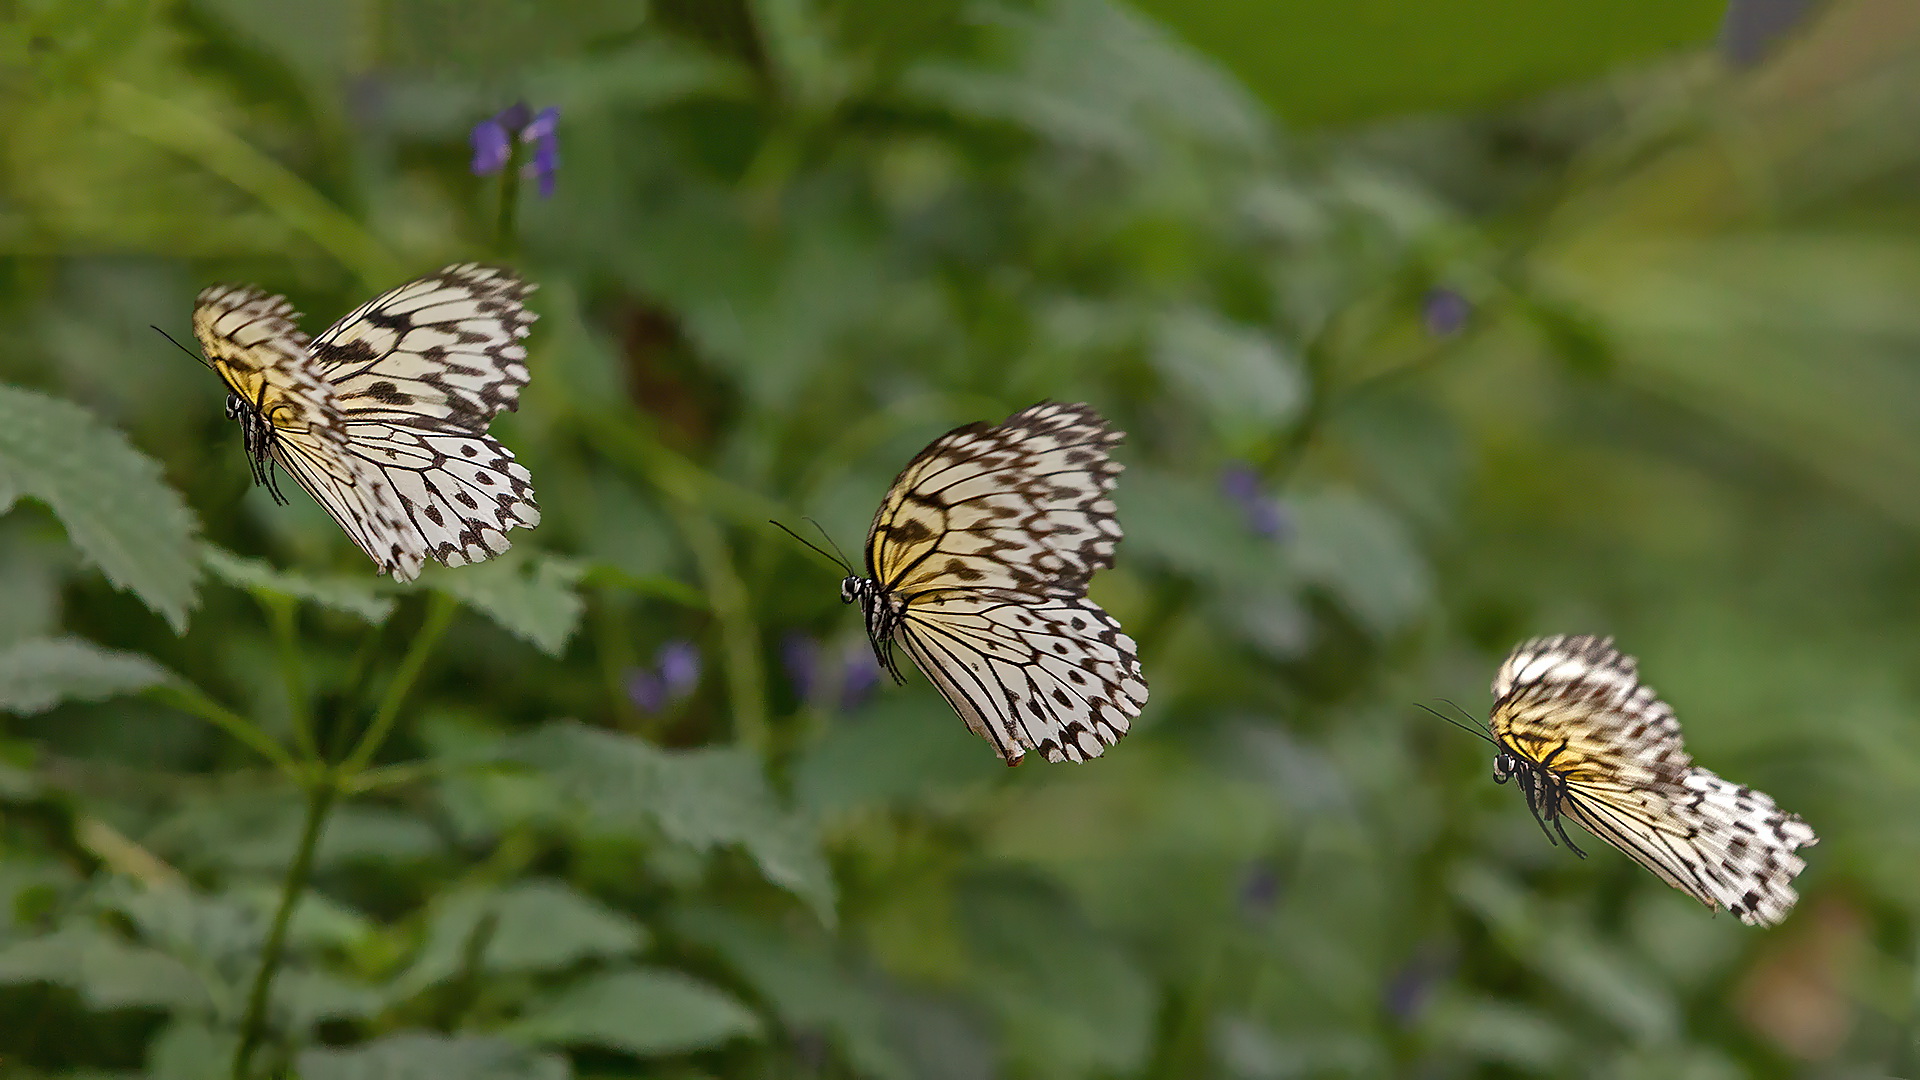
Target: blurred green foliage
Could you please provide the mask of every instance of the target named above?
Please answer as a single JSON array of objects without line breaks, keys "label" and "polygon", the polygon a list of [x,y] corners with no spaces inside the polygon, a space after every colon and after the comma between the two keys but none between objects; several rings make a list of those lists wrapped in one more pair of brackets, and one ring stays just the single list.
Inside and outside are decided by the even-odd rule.
[{"label": "blurred green foliage", "polygon": [[[1379,34],[1352,3],[1129,8],[1116,0],[608,2],[18,0],[0,34],[0,820],[0,1074],[163,1078],[226,1076],[268,942],[285,944],[253,1069],[314,1079],[603,1077],[1073,1078],[1913,1076],[1920,1067],[1920,755],[1916,531],[1920,531],[1920,14],[1895,0],[1838,0],[1758,65],[1734,69],[1709,50],[1714,4],[1620,5],[1599,33],[1584,6],[1492,5]],[[898,466],[949,425],[1001,417],[1042,397],[1089,401],[1129,433],[1118,497],[1128,540],[1093,592],[1138,638],[1154,698],[1132,734],[1094,764],[1005,770],[920,678],[876,690],[857,618],[836,602],[835,572],[765,523],[810,515],[851,548]],[[250,480],[216,380],[147,329],[183,336],[194,292],[216,279],[258,282],[325,320],[411,275],[473,257],[510,260],[541,286],[524,405],[494,427],[533,471],[546,518],[499,561],[388,584],[304,496],[278,508]],[[1714,917],[1600,844],[1584,863],[1545,843],[1478,743],[1410,707],[1446,697],[1477,713],[1503,650],[1531,632],[1614,632],[1676,709],[1705,764],[1770,792],[1820,830],[1794,917],[1769,932]],[[468,172],[470,129],[516,100],[561,109],[559,189],[498,236],[500,183]],[[311,762],[360,750],[332,802]],[[283,907],[282,880],[305,849],[312,883]],[[1373,125],[1303,134],[1287,122],[1359,118]]]}]

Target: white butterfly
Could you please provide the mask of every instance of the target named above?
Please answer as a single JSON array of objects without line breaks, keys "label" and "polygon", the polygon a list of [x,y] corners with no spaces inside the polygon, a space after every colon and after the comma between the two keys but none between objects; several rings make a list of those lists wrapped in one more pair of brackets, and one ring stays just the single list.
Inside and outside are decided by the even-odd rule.
[{"label": "white butterfly", "polygon": [[1726,908],[1747,924],[1770,925],[1783,920],[1798,898],[1790,882],[1806,865],[1794,849],[1815,844],[1818,837],[1799,817],[1780,810],[1769,796],[1691,764],[1671,708],[1638,680],[1636,660],[1617,651],[1609,638],[1555,635],[1522,642],[1506,659],[1493,682],[1494,705],[1488,725],[1499,752],[1494,767],[1496,782],[1517,779],[1537,820],[1584,857],[1565,834],[1561,819],[1572,820],[1711,908]]},{"label": "white butterfly", "polygon": [[218,284],[201,292],[192,319],[209,364],[229,386],[228,415],[240,423],[256,480],[284,503],[272,470],[276,463],[313,496],[380,568],[400,580],[414,579],[429,556],[449,566],[481,561],[509,548],[508,529],[534,526],[540,519],[528,471],[485,430],[495,414],[514,409],[528,377],[524,339],[535,317],[523,304],[532,287],[504,268],[460,263],[393,289],[355,310],[311,342],[296,324],[297,315],[285,298],[251,287]]},{"label": "white butterfly", "polygon": [[890,646],[896,639],[974,732],[987,739],[1010,766],[1036,750],[1052,761],[1085,761],[1123,736],[1148,699],[1134,643],[1111,616],[1085,597],[1092,572],[1110,566],[1121,534],[1109,495],[1121,467],[1106,452],[1122,439],[1087,405],[1041,402],[994,426],[974,422],[936,439],[902,470],[878,510],[869,533],[864,578],[850,568],[841,588],[843,601],[860,604],[877,658],[900,681]]}]

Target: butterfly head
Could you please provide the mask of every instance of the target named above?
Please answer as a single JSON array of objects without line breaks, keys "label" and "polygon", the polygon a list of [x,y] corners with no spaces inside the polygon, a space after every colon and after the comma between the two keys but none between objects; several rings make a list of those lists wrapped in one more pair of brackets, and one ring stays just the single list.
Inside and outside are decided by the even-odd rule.
[{"label": "butterfly head", "polygon": [[248,414],[249,409],[245,400],[235,393],[229,393],[226,403],[225,414],[229,420],[241,421]]},{"label": "butterfly head", "polygon": [[871,590],[871,582],[857,575],[850,574],[843,579],[841,586],[841,598],[844,603],[864,602],[866,596]]},{"label": "butterfly head", "polygon": [[1521,763],[1516,754],[1504,750],[1495,756],[1493,764],[1493,775],[1497,784],[1504,784],[1521,770]]}]

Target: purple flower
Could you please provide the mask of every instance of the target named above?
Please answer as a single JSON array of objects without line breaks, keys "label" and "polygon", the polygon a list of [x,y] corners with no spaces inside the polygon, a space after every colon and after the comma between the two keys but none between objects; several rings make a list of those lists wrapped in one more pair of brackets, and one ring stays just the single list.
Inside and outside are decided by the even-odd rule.
[{"label": "purple flower", "polygon": [[815,640],[799,632],[791,632],[783,638],[780,650],[782,665],[798,697],[803,701],[811,701],[818,682],[817,673],[819,646]]},{"label": "purple flower", "polygon": [[1267,496],[1261,496],[1246,507],[1246,518],[1249,529],[1260,537],[1271,540],[1281,538],[1287,529],[1288,523],[1283,506],[1276,500]]},{"label": "purple flower", "polygon": [[842,712],[853,712],[869,699],[880,683],[881,671],[867,642],[857,640],[848,643],[842,665],[840,689],[840,708]]},{"label": "purple flower", "polygon": [[1239,899],[1242,912],[1250,919],[1263,919],[1272,912],[1280,897],[1282,883],[1274,867],[1265,862],[1256,862],[1249,865],[1244,874],[1239,891]]},{"label": "purple flower", "polygon": [[1381,1002],[1385,1011],[1402,1027],[1411,1027],[1417,1022],[1438,981],[1445,977],[1450,966],[1445,956],[1431,947],[1422,947],[1416,954],[1400,967],[1382,988]]},{"label": "purple flower", "polygon": [[699,649],[690,641],[677,639],[664,644],[656,655],[654,667],[629,669],[626,680],[626,691],[635,708],[646,714],[657,714],[689,697],[697,687],[701,677],[702,663]]},{"label": "purple flower", "polygon": [[1471,303],[1457,291],[1444,287],[1435,287],[1428,291],[1423,301],[1422,310],[1423,320],[1429,333],[1439,337],[1451,336],[1463,330],[1472,314]]},{"label": "purple flower", "polygon": [[558,165],[557,136],[558,107],[548,107],[541,110],[521,131],[522,142],[534,144],[534,158],[523,168],[523,174],[537,179],[539,195],[543,198],[550,197],[554,190]]},{"label": "purple flower", "polygon": [[658,673],[647,669],[630,669],[626,681],[626,690],[630,701],[641,713],[652,714],[660,712],[667,704],[667,690]]},{"label": "purple flower", "polygon": [[679,638],[662,646],[655,658],[660,681],[670,702],[676,702],[690,695],[699,683],[702,669],[700,652],[692,642]]},{"label": "purple flower", "polygon": [[854,712],[870,698],[880,681],[880,670],[866,641],[856,638],[829,647],[803,634],[793,633],[786,636],[781,647],[782,664],[799,699],[815,707],[834,708],[843,713]]},{"label": "purple flower", "polygon": [[511,155],[512,143],[506,129],[495,120],[490,119],[475,126],[472,131],[471,138],[474,153],[471,170],[476,176],[485,176],[499,171],[505,167]]},{"label": "purple flower", "polygon": [[506,168],[512,159],[515,145],[533,146],[533,156],[522,168],[522,175],[537,180],[540,197],[549,197],[554,190],[558,165],[557,135],[558,107],[543,108],[535,115],[524,102],[517,102],[500,113],[476,125],[470,134],[474,153],[471,169],[476,176],[492,175]]},{"label": "purple flower", "polygon": [[1284,508],[1280,502],[1262,489],[1262,477],[1249,465],[1242,462],[1234,462],[1225,467],[1221,474],[1222,491],[1241,508],[1247,528],[1256,535],[1266,539],[1279,539],[1285,534],[1288,524]]},{"label": "purple flower", "polygon": [[1232,462],[1223,469],[1221,475],[1221,486],[1226,495],[1238,502],[1245,502],[1261,495],[1261,478],[1251,465],[1244,462]]}]

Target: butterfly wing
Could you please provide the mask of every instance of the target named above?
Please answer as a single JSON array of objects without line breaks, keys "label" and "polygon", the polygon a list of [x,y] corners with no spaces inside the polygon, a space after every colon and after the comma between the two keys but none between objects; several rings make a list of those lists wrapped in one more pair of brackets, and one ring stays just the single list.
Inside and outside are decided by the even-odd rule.
[{"label": "butterfly wing", "polygon": [[898,636],[907,652],[974,732],[987,739],[1010,765],[1032,750],[1052,761],[1083,761],[1097,756],[1126,733],[1148,698],[1134,643],[1109,614],[1085,598],[1057,597],[1041,599],[1008,590],[950,590],[910,605]]},{"label": "butterfly wing", "polygon": [[269,455],[308,492],[383,571],[409,578],[419,570],[421,553],[406,531],[401,506],[381,474],[352,451],[348,424],[331,386],[312,359],[307,338],[294,321],[296,316],[287,300],[250,287],[219,285],[203,290],[196,301],[192,323],[210,364],[234,393],[271,428],[271,439],[256,451]]},{"label": "butterfly wing", "polygon": [[907,596],[924,589],[950,587],[998,588],[1036,594],[1083,595],[1092,572],[1110,566],[1121,535],[1110,494],[1121,468],[1107,452],[1122,439],[1087,405],[1041,402],[992,427],[980,422],[960,427],[935,440],[902,470],[877,512],[867,541],[869,575],[886,591]]},{"label": "butterfly wing", "polygon": [[384,476],[399,505],[399,513],[421,550],[447,566],[482,561],[509,548],[508,529],[536,525],[540,519],[529,472],[485,428],[498,412],[514,409],[529,378],[523,339],[535,317],[523,304],[532,287],[504,268],[460,263],[383,293],[340,320],[312,343],[312,356],[336,395],[351,449]]},{"label": "butterfly wing", "polygon": [[904,468],[877,513],[867,541],[867,564],[885,602],[902,605],[897,636],[908,653],[975,733],[987,738],[1011,765],[1033,750],[1054,761],[1080,761],[1096,756],[1126,732],[1148,698],[1134,643],[1108,614],[1084,596],[1093,571],[1111,566],[1120,534],[1110,494],[1121,467],[1106,452],[1121,439],[1088,405],[1041,402],[997,425],[969,424],[938,438]]},{"label": "butterfly wing", "polygon": [[1799,817],[1781,811],[1766,794],[1729,782],[1691,762],[1671,708],[1638,680],[1637,663],[1614,648],[1609,638],[1558,636],[1527,641],[1515,649],[1496,675],[1490,728],[1503,747],[1560,776],[1567,789],[1558,811],[1635,859],[1663,880],[1713,908],[1724,907],[1749,924],[1767,925],[1782,920],[1797,898],[1790,882],[1806,865],[1794,850],[1818,839]]}]

